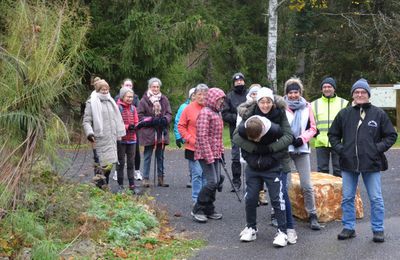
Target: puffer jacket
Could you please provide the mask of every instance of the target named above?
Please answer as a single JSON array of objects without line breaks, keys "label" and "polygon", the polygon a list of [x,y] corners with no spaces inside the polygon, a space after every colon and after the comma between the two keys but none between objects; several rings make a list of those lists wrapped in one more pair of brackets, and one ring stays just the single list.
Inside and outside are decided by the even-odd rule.
[{"label": "puffer jacket", "polygon": [[246,96],[249,90],[245,89],[240,93],[236,92],[232,89],[227,95],[224,101],[224,106],[222,110],[222,116],[224,121],[229,124],[230,134],[231,139],[234,131],[236,127],[237,113],[238,113],[237,108],[239,105],[246,101]]},{"label": "puffer jacket", "polygon": [[223,122],[222,117],[217,106],[217,100],[226,96],[221,89],[216,88],[212,88],[208,90],[205,107],[202,108],[197,119],[196,126],[196,130],[195,153],[194,157],[196,161],[197,160],[201,159],[205,160],[207,164],[213,163],[217,159],[221,158],[224,151],[223,140],[222,142]]},{"label": "puffer jacket", "polygon": [[[328,132],[328,137],[333,149],[339,154],[340,166],[341,170],[353,172],[374,172],[383,171],[388,169],[387,160],[384,154],[396,141],[397,134],[388,116],[383,110],[368,103],[366,104],[347,107],[341,110],[334,120]],[[360,108],[362,107],[366,114],[360,126],[358,126],[360,119]]]},{"label": "puffer jacket", "polygon": [[[165,117],[168,123],[168,125],[164,127],[160,126],[147,126],[139,129],[140,145],[144,146],[155,145],[155,139],[157,138],[157,144],[163,143],[165,145],[169,145],[169,125],[172,119],[172,114],[170,104],[168,99],[165,95],[161,95],[160,103],[161,107],[161,115],[159,115],[160,118]],[[154,112],[153,105],[146,93],[145,93],[139,103],[137,111],[138,111],[139,122],[143,121],[146,118],[156,118]]]},{"label": "puffer jacket", "polygon": [[135,127],[138,123],[138,118],[137,111],[136,107],[132,104],[128,104],[118,99],[117,104],[120,110],[125,127],[126,133],[126,135],[122,137],[122,143],[136,143],[137,139],[136,134],[136,130],[129,130],[129,125],[135,125]]}]

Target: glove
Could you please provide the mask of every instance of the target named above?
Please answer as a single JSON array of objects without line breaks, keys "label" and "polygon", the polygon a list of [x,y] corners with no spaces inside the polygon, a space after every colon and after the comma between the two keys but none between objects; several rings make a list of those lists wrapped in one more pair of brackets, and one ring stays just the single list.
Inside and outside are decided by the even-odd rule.
[{"label": "glove", "polygon": [[134,128],[136,128],[134,124],[130,124],[128,127],[128,130],[132,131],[136,129]]},{"label": "glove", "polygon": [[89,134],[87,137],[88,140],[93,143],[95,142],[95,136],[93,134]]},{"label": "glove", "polygon": [[161,118],[156,118],[158,117],[154,118],[153,118],[152,122],[153,126],[159,126],[161,122]]},{"label": "glove", "polygon": [[292,143],[294,147],[297,147],[295,148],[302,146],[303,144],[303,140],[299,137],[295,139],[294,139]]},{"label": "glove", "polygon": [[182,138],[180,138],[176,140],[176,145],[179,147],[177,148],[181,148],[181,147],[183,143],[183,142]]},{"label": "glove", "polygon": [[160,120],[160,125],[163,126],[167,126],[168,122],[166,117],[162,117]]}]

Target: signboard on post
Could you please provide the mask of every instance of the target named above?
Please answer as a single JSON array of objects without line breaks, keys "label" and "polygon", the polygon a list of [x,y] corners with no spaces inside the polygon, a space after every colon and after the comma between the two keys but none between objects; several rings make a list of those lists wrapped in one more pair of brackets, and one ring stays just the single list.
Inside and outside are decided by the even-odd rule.
[{"label": "signboard on post", "polygon": [[400,130],[400,84],[371,84],[371,93],[370,102],[374,105],[381,108],[386,109],[396,109],[396,126],[397,130]]},{"label": "signboard on post", "polygon": [[372,84],[370,85],[371,89],[371,93],[370,102],[374,105],[381,108],[388,109],[395,109],[396,107],[396,91],[391,84],[377,85],[379,84]]}]

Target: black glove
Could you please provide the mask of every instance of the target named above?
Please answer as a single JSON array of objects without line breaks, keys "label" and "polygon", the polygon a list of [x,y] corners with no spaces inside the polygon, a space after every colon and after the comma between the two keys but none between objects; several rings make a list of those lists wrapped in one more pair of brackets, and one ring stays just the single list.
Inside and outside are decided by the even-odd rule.
[{"label": "black glove", "polygon": [[182,139],[183,138],[180,138],[176,140],[176,145],[179,147],[177,148],[181,148],[182,144],[184,143]]},{"label": "black glove", "polygon": [[167,127],[168,121],[166,117],[162,117],[160,120],[160,125],[165,127],[166,125]]},{"label": "black glove", "polygon": [[132,131],[136,129],[134,128],[136,128],[134,124],[130,124],[128,127],[128,130]]},{"label": "black glove", "polygon": [[297,147],[295,148],[302,146],[303,144],[303,140],[299,137],[295,139],[294,139],[292,143],[294,147]]},{"label": "black glove", "polygon": [[153,118],[152,122],[153,126],[159,126],[161,123],[161,118],[155,117],[157,118]]},{"label": "black glove", "polygon": [[87,137],[88,140],[93,143],[94,141],[95,143],[95,136],[93,134],[89,134]]}]

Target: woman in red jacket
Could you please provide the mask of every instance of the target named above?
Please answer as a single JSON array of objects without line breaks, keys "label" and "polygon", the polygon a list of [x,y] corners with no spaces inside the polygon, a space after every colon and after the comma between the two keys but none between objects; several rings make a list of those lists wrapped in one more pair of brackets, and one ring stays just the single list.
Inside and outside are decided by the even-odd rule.
[{"label": "woman in red jacket", "polygon": [[123,185],[125,161],[125,156],[126,154],[127,173],[129,184],[129,189],[135,193],[139,192],[135,189],[134,178],[134,161],[137,141],[135,128],[138,123],[138,116],[137,111],[133,103],[134,93],[131,88],[124,87],[120,89],[120,97],[117,102],[120,111],[123,119],[126,131],[126,135],[119,141],[117,143],[118,160],[117,171],[117,180],[121,191],[124,189]]}]

